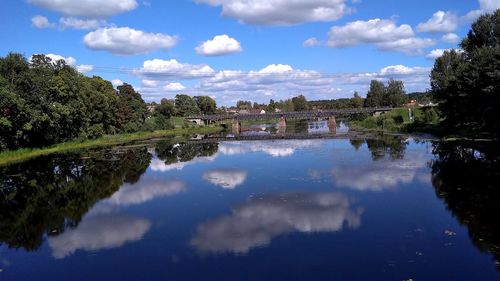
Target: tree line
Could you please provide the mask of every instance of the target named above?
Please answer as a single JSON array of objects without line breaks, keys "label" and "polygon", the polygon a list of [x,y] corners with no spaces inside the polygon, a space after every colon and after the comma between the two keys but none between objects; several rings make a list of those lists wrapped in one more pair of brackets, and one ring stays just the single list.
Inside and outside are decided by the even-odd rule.
[{"label": "tree line", "polygon": [[500,84],[500,9],[493,13],[482,15],[472,26],[467,35],[460,44],[460,50],[452,50],[444,52],[444,55],[436,60],[431,73],[431,85],[434,98],[438,101],[442,119],[441,125],[447,132],[458,133],[464,132],[475,135],[482,134],[491,135],[498,138],[500,130]]},{"label": "tree line", "polygon": [[174,115],[184,116],[195,113],[214,113],[216,108],[215,101],[209,97],[190,97],[186,95],[178,95],[174,101],[162,100],[160,104],[152,104],[153,112],[148,109],[148,105],[131,85],[125,83],[115,89],[112,83],[97,76],[88,77],[80,73],[74,68],[66,64],[64,60],[54,61],[44,55],[33,55],[29,60],[19,53],[10,53],[4,57],[0,57],[0,150],[24,147],[41,147],[76,139],[96,138],[106,134],[128,133],[149,130],[167,129],[172,127],[168,119]]}]

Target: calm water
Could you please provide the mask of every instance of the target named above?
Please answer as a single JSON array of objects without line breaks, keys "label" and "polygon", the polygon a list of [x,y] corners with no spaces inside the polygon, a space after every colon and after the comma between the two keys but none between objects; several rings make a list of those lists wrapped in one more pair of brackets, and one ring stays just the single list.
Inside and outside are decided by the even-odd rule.
[{"label": "calm water", "polygon": [[498,187],[500,167],[497,146],[423,142],[387,136],[379,139],[359,140],[282,140],[185,143],[169,140],[143,146],[92,151],[47,157],[0,168],[0,280],[341,280],[500,280],[500,247],[499,217],[500,199]]}]

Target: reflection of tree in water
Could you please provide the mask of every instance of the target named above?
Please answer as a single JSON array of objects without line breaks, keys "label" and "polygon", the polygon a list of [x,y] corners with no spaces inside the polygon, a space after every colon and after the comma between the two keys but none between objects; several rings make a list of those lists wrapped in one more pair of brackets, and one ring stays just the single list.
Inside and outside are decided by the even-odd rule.
[{"label": "reflection of tree in water", "polygon": [[[383,159],[387,155],[391,157],[391,159],[403,159],[408,143],[404,138],[400,136],[390,135],[382,135],[376,138],[368,139],[366,141],[368,148],[372,155],[372,159],[376,161]],[[360,148],[365,141],[357,139],[353,139],[349,141],[353,147],[357,150]]]},{"label": "reflection of tree in water", "polygon": [[198,143],[192,142],[179,144],[172,141],[161,141],[156,144],[155,151],[159,159],[163,160],[167,165],[176,163],[181,162],[187,162],[192,160],[197,157],[209,157],[214,155],[218,150],[218,143]]},{"label": "reflection of tree in water", "polygon": [[31,161],[0,168],[0,243],[4,243],[13,248],[23,248],[27,250],[35,250],[41,245],[44,235],[56,235],[68,228],[76,227],[84,215],[98,200],[109,197],[119,189],[124,182],[132,183],[137,182],[150,163],[151,156],[144,147],[136,150],[120,151],[114,151],[107,155],[100,155],[93,159],[88,158],[82,159],[80,154],[71,154],[38,158]]},{"label": "reflection of tree in water", "polygon": [[494,255],[497,263],[497,268],[500,269],[500,225],[498,219],[500,212],[500,190],[498,184],[500,180],[500,152],[497,144],[460,144],[453,142],[444,142],[434,144],[434,152],[439,158],[432,163],[433,184],[437,194],[446,204],[448,209],[456,216],[460,223],[468,227],[470,237],[476,246],[483,251],[488,251]]}]

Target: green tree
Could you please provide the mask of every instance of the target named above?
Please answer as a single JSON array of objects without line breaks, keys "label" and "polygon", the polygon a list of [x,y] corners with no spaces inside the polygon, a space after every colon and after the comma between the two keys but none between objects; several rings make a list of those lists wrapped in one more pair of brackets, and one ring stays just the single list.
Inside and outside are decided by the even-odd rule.
[{"label": "green tree", "polygon": [[403,105],[406,101],[406,95],[403,82],[398,80],[390,79],[387,86],[384,91],[383,98],[381,104],[383,106],[395,107],[399,107]]},{"label": "green tree", "polygon": [[195,102],[190,96],[183,94],[178,94],[180,95],[176,95],[175,102],[176,115],[181,116],[187,116],[197,114],[201,113]]},{"label": "green tree", "polygon": [[380,107],[382,104],[383,98],[385,91],[385,87],[383,82],[375,80],[372,80],[370,84],[370,88],[367,94],[367,97],[365,101],[365,107]]},{"label": "green tree", "polygon": [[462,41],[461,46],[464,52],[446,51],[443,56],[437,59],[431,74],[431,86],[436,99],[439,103],[439,108],[443,118],[442,126],[450,131],[465,131],[473,133],[487,133],[498,137],[500,130],[500,83],[500,28],[500,10],[496,10],[493,14],[487,14],[480,17],[472,26],[466,38]]},{"label": "green tree", "polygon": [[217,106],[215,100],[208,96],[198,96],[193,98],[195,102],[201,113],[206,115],[211,114],[215,114],[217,110]]},{"label": "green tree", "polygon": [[293,98],[292,97],[293,111],[307,111],[309,108],[309,106],[305,96],[301,95],[298,96]]}]

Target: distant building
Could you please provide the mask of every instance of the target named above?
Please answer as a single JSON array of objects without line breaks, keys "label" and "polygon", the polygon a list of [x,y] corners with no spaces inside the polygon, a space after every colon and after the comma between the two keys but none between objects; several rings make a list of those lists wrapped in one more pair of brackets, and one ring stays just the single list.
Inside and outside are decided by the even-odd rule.
[{"label": "distant building", "polygon": [[156,109],[156,105],[147,105],[147,110],[151,113],[153,113]]}]

